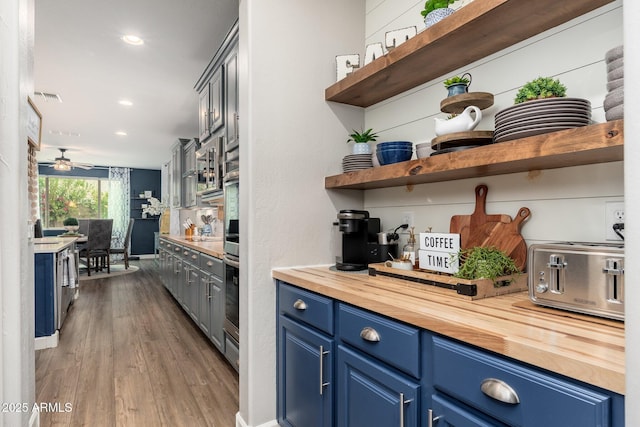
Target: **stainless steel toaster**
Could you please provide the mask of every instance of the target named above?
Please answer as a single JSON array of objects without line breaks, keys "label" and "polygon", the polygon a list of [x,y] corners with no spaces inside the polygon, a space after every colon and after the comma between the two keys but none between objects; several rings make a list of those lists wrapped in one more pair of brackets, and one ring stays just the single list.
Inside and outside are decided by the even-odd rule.
[{"label": "stainless steel toaster", "polygon": [[624,244],[572,242],[538,244],[530,245],[528,255],[528,285],[530,300],[536,304],[619,320],[624,320]]}]

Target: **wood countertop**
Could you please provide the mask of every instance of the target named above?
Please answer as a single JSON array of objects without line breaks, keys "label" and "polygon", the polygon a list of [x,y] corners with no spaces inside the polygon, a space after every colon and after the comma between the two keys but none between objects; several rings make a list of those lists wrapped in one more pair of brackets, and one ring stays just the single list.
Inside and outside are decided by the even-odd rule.
[{"label": "wood countertop", "polygon": [[605,319],[536,306],[530,302],[526,291],[522,292],[472,301],[434,291],[433,287],[398,279],[355,273],[333,271],[327,266],[279,269],[272,271],[273,277],[308,290],[465,342],[493,352],[621,394],[625,393],[625,338],[624,323]]},{"label": "wood countertop", "polygon": [[42,238],[33,238],[34,246],[34,253],[56,253],[61,251],[72,246],[78,239],[75,237],[44,237]]},{"label": "wood countertop", "polygon": [[224,246],[222,238],[214,238],[215,240],[202,241],[196,242],[188,240],[183,236],[179,235],[165,235],[161,234],[159,237],[190,248],[220,259],[223,259],[224,255]]}]

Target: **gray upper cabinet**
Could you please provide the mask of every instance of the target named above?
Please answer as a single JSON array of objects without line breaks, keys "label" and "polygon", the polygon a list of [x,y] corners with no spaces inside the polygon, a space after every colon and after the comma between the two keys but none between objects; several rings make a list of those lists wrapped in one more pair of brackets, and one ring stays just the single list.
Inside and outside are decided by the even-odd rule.
[{"label": "gray upper cabinet", "polygon": [[199,139],[202,141],[206,140],[210,134],[209,126],[210,116],[210,87],[207,83],[199,93]]},{"label": "gray upper cabinet", "polygon": [[209,84],[210,107],[210,111],[209,115],[210,119],[209,128],[209,134],[213,134],[217,130],[224,124],[224,113],[223,90],[222,92],[224,69],[219,67],[214,73]]},{"label": "gray upper cabinet", "polygon": [[225,82],[226,114],[226,142],[225,151],[230,151],[237,147],[239,143],[238,88],[238,51],[235,47],[228,56],[225,62],[226,76]]}]

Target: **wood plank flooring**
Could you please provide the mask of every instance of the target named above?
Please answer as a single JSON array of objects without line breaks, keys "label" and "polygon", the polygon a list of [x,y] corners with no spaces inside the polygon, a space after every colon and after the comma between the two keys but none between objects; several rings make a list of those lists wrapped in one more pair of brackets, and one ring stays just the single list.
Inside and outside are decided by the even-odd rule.
[{"label": "wood plank flooring", "polygon": [[[40,413],[41,426],[197,426],[226,427],[235,426],[235,415],[238,410],[238,375],[220,353],[191,320],[161,283],[152,259],[131,262],[141,268],[137,272],[123,276],[80,282],[80,297],[74,303],[62,328],[58,347],[36,351],[36,401],[59,406]],[[71,409],[65,412],[65,405]]]}]

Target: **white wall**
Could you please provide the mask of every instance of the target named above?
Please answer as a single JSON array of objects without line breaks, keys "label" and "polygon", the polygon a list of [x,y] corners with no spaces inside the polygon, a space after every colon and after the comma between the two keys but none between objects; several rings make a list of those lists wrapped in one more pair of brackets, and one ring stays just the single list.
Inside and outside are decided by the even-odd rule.
[{"label": "white wall", "polygon": [[362,206],[362,194],[358,192],[328,192],[324,190],[324,177],[335,173],[335,167],[349,151],[346,141],[350,129],[363,125],[363,111],[358,108],[329,104],[324,101],[324,90],[335,81],[334,55],[356,51],[364,44],[364,1],[327,0],[319,4],[310,0],[282,1],[240,0],[240,147],[242,159],[240,174],[241,255],[240,312],[240,416],[244,424],[255,426],[276,419],[276,337],[275,288],[270,271],[276,267],[328,263],[332,261],[331,235],[333,222],[339,209]]},{"label": "white wall", "polygon": [[29,209],[27,186],[27,148],[26,125],[27,95],[33,92],[33,0],[3,0],[0,5],[0,197],[4,201],[0,205],[0,368],[0,403],[27,403],[27,412],[1,412],[0,425],[13,426],[28,426],[32,406],[35,400],[34,325],[33,244],[27,242]]}]

